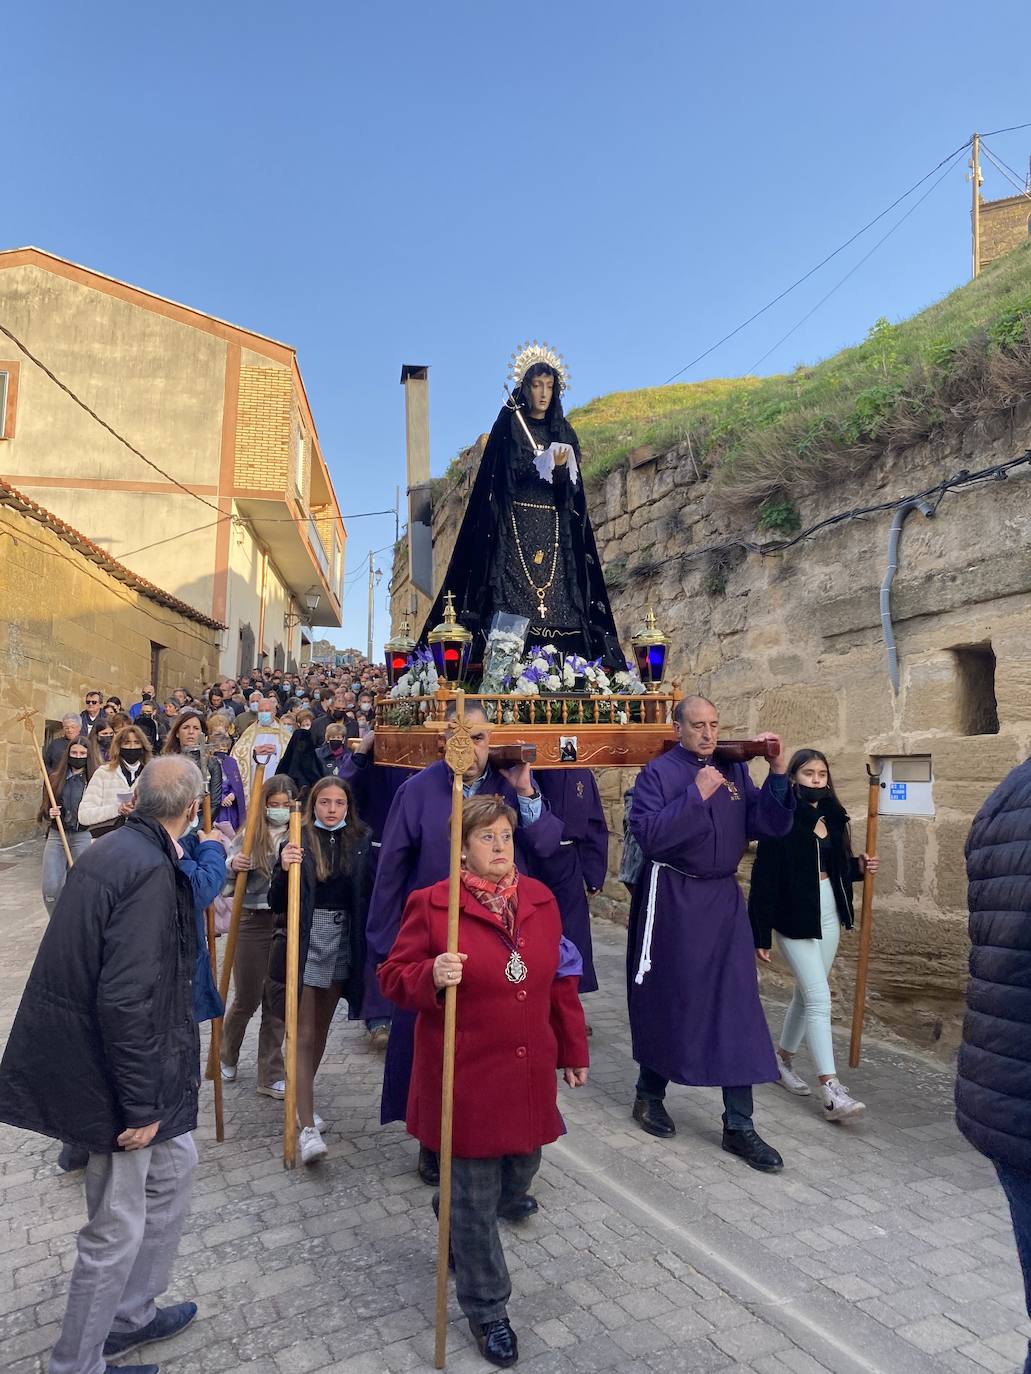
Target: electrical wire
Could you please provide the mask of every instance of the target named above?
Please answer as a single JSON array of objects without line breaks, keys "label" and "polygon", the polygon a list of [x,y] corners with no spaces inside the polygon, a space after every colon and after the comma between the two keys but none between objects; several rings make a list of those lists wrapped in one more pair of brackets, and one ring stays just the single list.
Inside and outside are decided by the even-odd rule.
[{"label": "electrical wire", "polygon": [[942,174],[906,211],[855,265],[804,315],[753,364],[749,371],[753,375],[762,363],[785,342],[842,287],[924,202],[955,168],[965,149],[962,149],[956,156]]},{"label": "electrical wire", "polygon": [[1013,126],[1009,126],[1005,128],[989,131],[980,137],[991,137],[996,135],[1010,132],[1023,130],[1031,128],[1031,122]]},{"label": "electrical wire", "polygon": [[847,248],[906,199],[947,163],[951,163],[957,156],[971,146],[972,139],[968,139],[939,162],[907,190],[819,262],[744,321],[668,378],[664,385],[668,385],[711,354],[782,300]]},{"label": "electrical wire", "polygon": [[1031,194],[1028,190],[1026,183],[1022,186],[1016,172],[994,154],[982,140],[981,149],[995,166],[1026,199],[1031,200]]}]

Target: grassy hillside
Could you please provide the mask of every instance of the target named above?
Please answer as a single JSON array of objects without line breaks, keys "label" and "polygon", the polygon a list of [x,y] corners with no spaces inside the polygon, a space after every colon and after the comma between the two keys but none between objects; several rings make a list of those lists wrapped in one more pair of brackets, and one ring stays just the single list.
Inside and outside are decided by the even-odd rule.
[{"label": "grassy hillside", "polygon": [[1031,393],[1031,245],[1025,245],[985,269],[981,276],[910,319],[896,324],[877,320],[863,343],[788,375],[717,380],[611,394],[570,413],[582,441],[587,480],[603,477],[643,443],[663,449],[689,440],[696,463],[711,474],[718,490],[729,503],[780,509],[797,497],[871,462],[888,449],[906,447],[937,431],[1013,405]]}]

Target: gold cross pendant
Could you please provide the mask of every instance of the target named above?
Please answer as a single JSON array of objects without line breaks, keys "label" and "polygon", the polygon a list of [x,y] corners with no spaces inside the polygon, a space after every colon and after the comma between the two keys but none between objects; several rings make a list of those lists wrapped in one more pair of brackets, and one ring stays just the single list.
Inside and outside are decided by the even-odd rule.
[{"label": "gold cross pendant", "polygon": [[541,600],[538,607],[538,611],[543,620],[547,615],[548,609],[543,600]]}]

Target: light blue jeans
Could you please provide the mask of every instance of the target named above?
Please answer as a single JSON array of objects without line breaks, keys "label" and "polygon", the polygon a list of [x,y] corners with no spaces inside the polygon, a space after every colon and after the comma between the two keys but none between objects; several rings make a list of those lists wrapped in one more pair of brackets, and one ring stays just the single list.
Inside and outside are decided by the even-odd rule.
[{"label": "light blue jeans", "polygon": [[820,879],[821,939],[792,939],[775,933],[777,948],[791,969],[796,985],[786,1017],[780,1042],[781,1048],[792,1054],[796,1052],[805,1037],[819,1076],[835,1076],[835,1066],[831,1026],[831,999],[828,978],[839,944],[841,927],[830,879]]},{"label": "light blue jeans", "polygon": [[[61,840],[56,828],[51,828],[46,836],[42,858],[41,884],[43,901],[49,916],[52,916],[67,874],[68,866]],[[90,831],[85,830],[66,832],[69,848],[74,862],[91,844]]]}]

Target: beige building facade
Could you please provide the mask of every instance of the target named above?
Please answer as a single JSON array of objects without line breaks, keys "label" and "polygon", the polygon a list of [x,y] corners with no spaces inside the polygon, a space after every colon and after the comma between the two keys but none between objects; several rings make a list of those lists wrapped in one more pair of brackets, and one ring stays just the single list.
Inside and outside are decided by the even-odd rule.
[{"label": "beige building facade", "polygon": [[[213,670],[237,674],[261,663],[282,668],[299,661],[309,625],[340,626],[346,534],[293,348],[33,248],[0,252],[0,317],[40,363],[145,457],[129,450],[8,339],[0,336],[0,477],[78,529],[125,565],[226,627]],[[318,608],[310,614],[307,603],[318,595]]]},{"label": "beige building facade", "polygon": [[1024,193],[992,201],[981,201],[979,209],[979,222],[980,242],[978,270],[1026,242],[1031,234],[1031,194]]}]

